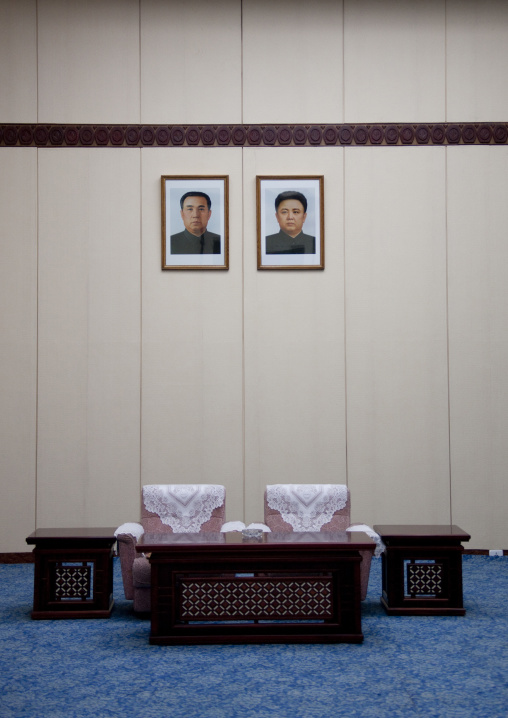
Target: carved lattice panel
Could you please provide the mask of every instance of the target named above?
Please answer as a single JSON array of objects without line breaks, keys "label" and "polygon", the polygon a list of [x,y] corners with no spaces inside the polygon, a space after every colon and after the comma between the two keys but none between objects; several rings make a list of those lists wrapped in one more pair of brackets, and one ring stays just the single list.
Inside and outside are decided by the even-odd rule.
[{"label": "carved lattice panel", "polygon": [[443,592],[443,588],[444,568],[442,564],[431,562],[407,562],[406,569],[407,573],[406,577],[407,583],[407,596],[414,597],[439,598]]},{"label": "carved lattice panel", "polygon": [[180,584],[181,596],[181,620],[226,620],[313,619],[317,620],[330,619],[332,615],[332,581],[329,577],[286,579],[261,577],[248,580],[235,578],[227,579],[182,579]]},{"label": "carved lattice panel", "polygon": [[63,564],[54,566],[55,575],[54,584],[55,600],[84,600],[89,599],[92,595],[92,566],[84,564],[82,565],[68,565]]}]

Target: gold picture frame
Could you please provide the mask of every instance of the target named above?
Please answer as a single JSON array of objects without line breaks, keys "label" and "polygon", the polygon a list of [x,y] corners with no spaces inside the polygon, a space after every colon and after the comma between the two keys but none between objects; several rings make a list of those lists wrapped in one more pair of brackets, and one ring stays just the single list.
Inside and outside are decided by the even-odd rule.
[{"label": "gold picture frame", "polygon": [[324,176],[256,176],[257,223],[257,258],[259,270],[303,269],[324,270]]},{"label": "gold picture frame", "polygon": [[163,270],[229,270],[229,176],[187,176],[161,175],[161,220],[162,240],[161,253]]}]

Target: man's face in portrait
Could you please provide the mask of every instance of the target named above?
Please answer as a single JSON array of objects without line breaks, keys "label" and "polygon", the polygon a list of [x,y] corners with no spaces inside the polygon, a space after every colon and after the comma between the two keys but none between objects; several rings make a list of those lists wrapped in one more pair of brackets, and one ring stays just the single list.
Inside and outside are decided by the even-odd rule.
[{"label": "man's face in portrait", "polygon": [[297,236],[301,231],[307,215],[301,202],[296,199],[288,199],[282,201],[279,205],[275,215],[281,229],[284,232],[293,238]]},{"label": "man's face in portrait", "polygon": [[185,228],[193,235],[200,236],[206,231],[207,225],[212,213],[208,206],[206,198],[192,195],[185,198],[182,210],[181,215]]}]

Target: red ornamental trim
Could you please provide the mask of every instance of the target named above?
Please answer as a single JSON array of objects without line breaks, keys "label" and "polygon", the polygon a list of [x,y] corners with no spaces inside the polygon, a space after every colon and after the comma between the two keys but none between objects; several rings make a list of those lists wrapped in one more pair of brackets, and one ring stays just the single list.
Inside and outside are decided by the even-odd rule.
[{"label": "red ornamental trim", "polygon": [[368,131],[366,126],[363,125],[359,125],[355,127],[353,134],[355,144],[360,145],[365,145],[368,143],[369,137]]},{"label": "red ornamental trim", "polygon": [[211,126],[207,126],[202,128],[201,132],[201,136],[202,142],[204,146],[210,146],[214,145],[216,138],[216,133],[215,129]]},{"label": "red ornamental trim", "polygon": [[94,130],[94,128],[90,126],[86,126],[81,128],[79,132],[79,137],[80,143],[84,146],[91,146],[96,144],[96,140]]},{"label": "red ornamental trim", "polygon": [[125,134],[123,127],[116,127],[111,129],[110,134],[110,141],[113,146],[121,146],[124,144]]},{"label": "red ornamental trim", "polygon": [[49,137],[49,133],[47,128],[39,125],[35,128],[34,133],[34,141],[36,145],[40,146],[44,146],[47,144]]},{"label": "red ornamental trim", "polygon": [[232,141],[234,145],[238,146],[242,146],[245,144],[246,140],[247,133],[243,126],[236,126],[232,133]]},{"label": "red ornamental trim", "polygon": [[324,129],[323,135],[325,144],[330,145],[335,145],[337,141],[337,135],[338,137],[337,129],[333,126],[329,126]]},{"label": "red ornamental trim", "polygon": [[292,132],[289,126],[283,126],[278,129],[278,141],[280,145],[286,146],[291,144],[292,138]]},{"label": "red ornamental trim", "polygon": [[262,141],[262,131],[260,127],[256,126],[248,128],[250,129],[247,132],[247,144],[254,146],[259,146]]},{"label": "red ornamental trim", "polygon": [[311,145],[320,145],[322,137],[322,131],[320,126],[313,126],[309,128],[308,135],[308,140]]},{"label": "red ornamental trim", "polygon": [[384,134],[382,126],[375,125],[370,128],[369,133],[369,139],[371,143],[377,145],[382,144],[384,138]]},{"label": "red ornamental trim", "polygon": [[341,144],[345,145],[349,145],[353,143],[354,133],[354,128],[348,125],[344,125],[339,128],[339,140]]},{"label": "red ornamental trim", "polygon": [[19,143],[24,146],[30,146],[33,142],[33,133],[30,127],[24,127],[19,130],[18,135]]},{"label": "red ornamental trim", "polygon": [[384,131],[385,138],[387,144],[392,145],[397,144],[399,140],[399,129],[397,125],[387,125]]},{"label": "red ornamental trim", "polygon": [[100,126],[95,131],[95,141],[97,145],[104,146],[108,144],[109,140],[109,133],[107,127]]},{"label": "red ornamental trim", "polygon": [[307,132],[306,128],[302,126],[298,126],[293,129],[293,138],[294,144],[298,146],[306,144],[307,138]]},{"label": "red ornamental trim", "polygon": [[168,127],[161,126],[156,129],[155,133],[155,137],[157,145],[162,146],[167,146],[170,141],[170,132]]},{"label": "red ornamental trim", "polygon": [[451,124],[391,123],[387,124],[257,125],[84,125],[0,124],[0,147],[124,147],[139,148],[162,147],[292,147],[373,146],[425,146],[508,144],[508,123],[464,123]]}]

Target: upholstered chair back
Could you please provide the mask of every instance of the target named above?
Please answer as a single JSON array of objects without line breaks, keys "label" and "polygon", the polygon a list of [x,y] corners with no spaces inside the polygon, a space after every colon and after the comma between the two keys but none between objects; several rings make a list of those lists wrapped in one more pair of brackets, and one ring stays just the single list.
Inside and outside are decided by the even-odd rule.
[{"label": "upholstered chair back", "polygon": [[[274,532],[328,531],[345,532],[350,526],[350,494],[346,485],[332,484],[275,484],[266,486],[264,497],[264,523]],[[372,556],[372,551],[359,551],[362,558],[360,566],[361,600],[365,600],[367,594]]]},{"label": "upholstered chair back", "polygon": [[147,485],[143,487],[141,498],[141,524],[123,524],[116,531],[125,597],[132,600],[135,613],[145,613],[150,611],[151,599],[151,567],[147,558],[136,551],[136,543],[144,533],[160,533],[164,532],[183,533],[219,532],[225,520],[225,487],[218,485]]},{"label": "upholstered chair back", "polygon": [[146,533],[170,532],[181,533],[219,532],[225,521],[225,486],[201,484],[187,485],[170,484],[172,485],[146,485],[142,487],[141,506],[141,523]]},{"label": "upholstered chair back", "polygon": [[264,523],[274,532],[309,531],[333,531],[344,532],[350,525],[350,494],[346,485],[317,484],[277,484],[266,487],[264,495]]}]

